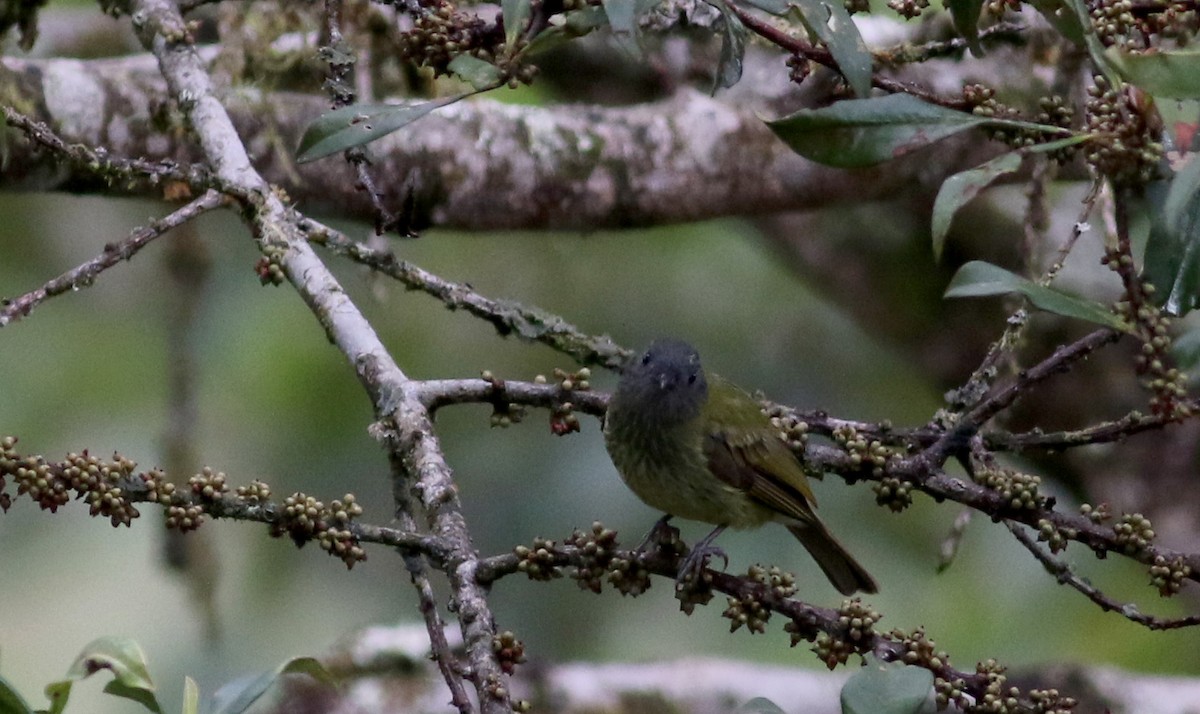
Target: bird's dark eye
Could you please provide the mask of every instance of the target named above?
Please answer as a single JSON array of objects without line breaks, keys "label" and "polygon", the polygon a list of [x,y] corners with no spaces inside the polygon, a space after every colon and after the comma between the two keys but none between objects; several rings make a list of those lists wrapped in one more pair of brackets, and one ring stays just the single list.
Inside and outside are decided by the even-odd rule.
[{"label": "bird's dark eye", "polygon": [[697,374],[693,373],[689,375],[688,380],[687,380],[689,385],[691,385],[695,383],[697,379]]},{"label": "bird's dark eye", "polygon": [[648,352],[644,354],[641,360],[641,364],[644,366],[649,364],[652,358],[651,354]]}]

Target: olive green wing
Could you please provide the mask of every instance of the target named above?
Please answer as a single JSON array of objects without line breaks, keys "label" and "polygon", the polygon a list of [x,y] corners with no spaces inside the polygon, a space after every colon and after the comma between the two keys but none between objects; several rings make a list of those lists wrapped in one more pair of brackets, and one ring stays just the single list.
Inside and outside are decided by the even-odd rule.
[{"label": "olive green wing", "polygon": [[812,510],[816,502],[802,467],[775,427],[749,394],[716,375],[709,375],[709,399],[706,405],[704,417],[708,430],[704,440],[704,449],[711,472],[729,486],[745,492],[767,507],[784,515],[804,521],[812,521],[815,517]]}]

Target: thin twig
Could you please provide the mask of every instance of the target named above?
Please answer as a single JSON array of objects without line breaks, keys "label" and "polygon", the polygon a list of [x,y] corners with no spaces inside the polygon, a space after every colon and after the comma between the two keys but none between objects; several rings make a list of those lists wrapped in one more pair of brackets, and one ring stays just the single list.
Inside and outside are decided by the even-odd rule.
[{"label": "thin twig", "polygon": [[940,465],[953,450],[961,446],[960,441],[963,436],[972,435],[989,420],[1011,405],[1031,387],[1058,373],[1066,371],[1072,364],[1086,358],[1095,351],[1118,340],[1122,334],[1115,330],[1104,328],[1092,332],[1068,346],[1059,347],[1048,357],[1034,367],[1021,371],[1013,382],[985,399],[959,419],[953,430],[947,432],[932,445],[925,449],[921,456],[931,463]]},{"label": "thin twig", "polygon": [[70,144],[63,140],[44,123],[28,117],[9,106],[1,106],[6,123],[22,131],[30,141],[49,150],[56,156],[70,163],[83,172],[106,180],[111,183],[134,183],[147,185],[161,190],[161,186],[168,181],[184,182],[195,194],[210,189],[237,195],[236,189],[200,167],[169,160],[152,161],[139,158],[125,158],[98,151],[82,144]]},{"label": "thin twig", "polygon": [[1194,615],[1181,618],[1167,619],[1155,617],[1141,612],[1135,603],[1122,603],[1106,595],[1100,590],[1076,574],[1070,565],[1046,552],[1030,534],[1028,530],[1020,525],[1006,520],[1005,525],[1014,536],[1060,583],[1068,585],[1084,595],[1103,610],[1117,612],[1127,619],[1151,630],[1171,630],[1200,625],[1200,615]]},{"label": "thin twig", "polygon": [[115,244],[106,244],[103,251],[96,257],[49,281],[40,288],[0,304],[0,328],[26,316],[43,301],[51,297],[91,286],[99,275],[123,260],[129,260],[150,242],[172,229],[208,211],[223,205],[225,198],[215,191],[208,191],[203,195],[148,226],[135,229],[127,239]]},{"label": "thin twig", "polygon": [[523,340],[542,343],[577,360],[580,364],[619,368],[632,353],[616,344],[608,337],[588,335],[558,316],[511,301],[494,299],[483,296],[468,285],[447,280],[400,259],[389,251],[377,250],[349,238],[342,233],[309,218],[299,225],[311,241],[395,279],[411,289],[419,290],[439,299],[451,310],[461,309],[492,324],[501,336],[513,335]]}]

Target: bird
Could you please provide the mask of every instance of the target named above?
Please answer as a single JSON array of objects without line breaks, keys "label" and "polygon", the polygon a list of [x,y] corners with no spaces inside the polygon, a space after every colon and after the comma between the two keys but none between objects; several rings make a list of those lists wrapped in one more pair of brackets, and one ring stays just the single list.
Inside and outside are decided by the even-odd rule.
[{"label": "bird", "polygon": [[622,480],[644,503],[665,513],[656,529],[675,516],[716,526],[691,552],[679,571],[679,581],[702,570],[711,555],[725,555],[713,542],[726,528],[755,529],[769,522],[780,522],[808,551],[833,586],[843,595],[878,592],[876,580],[854,559],[814,513],[816,502],[803,467],[779,431],[750,394],[719,375],[705,372],[696,349],[685,341],[669,338],[656,340],[640,355],[626,365],[608,405],[603,430],[606,448]]}]

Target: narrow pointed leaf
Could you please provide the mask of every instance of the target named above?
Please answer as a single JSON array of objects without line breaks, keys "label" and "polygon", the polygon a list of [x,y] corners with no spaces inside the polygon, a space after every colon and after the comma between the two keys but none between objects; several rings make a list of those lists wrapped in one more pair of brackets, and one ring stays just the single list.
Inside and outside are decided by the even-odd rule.
[{"label": "narrow pointed leaf", "polygon": [[309,657],[298,657],[284,663],[272,671],[266,672],[256,677],[241,678],[221,688],[214,697],[213,714],[242,714],[264,694],[283,674],[306,674],[326,684],[333,684],[336,680],[316,659]]},{"label": "narrow pointed leaf", "polygon": [[720,89],[732,87],[740,80],[743,70],[743,60],[748,32],[743,23],[729,7],[725,0],[708,0],[710,4],[721,11],[724,23],[720,60],[714,84],[713,93]]},{"label": "narrow pointed leaf", "polygon": [[524,30],[531,14],[531,0],[502,0],[502,14],[506,37],[506,46],[511,49]]},{"label": "narrow pointed leaf", "polygon": [[1181,99],[1200,99],[1200,53],[1194,49],[1167,51],[1153,51],[1142,53],[1126,53],[1113,46],[1105,52],[1119,74],[1128,81],[1152,95]]},{"label": "narrow pointed leaf", "polygon": [[1157,289],[1156,296],[1171,315],[1183,315],[1200,305],[1200,160],[1194,155],[1168,183],[1156,182],[1146,188],[1152,220],[1145,256],[1145,268],[1148,279]]},{"label": "narrow pointed leaf", "polygon": [[[847,168],[868,166],[899,157],[966,130],[982,126],[1006,127],[1032,130],[1049,136],[1071,134],[1070,130],[1050,125],[978,116],[929,103],[907,94],[894,94],[870,99],[846,100],[819,109],[798,111],[780,119],[767,121],[768,126],[798,154],[823,164]],[[1071,138],[1074,143],[1083,139]]]},{"label": "narrow pointed leaf", "polygon": [[946,179],[940,188],[934,204],[932,215],[933,252],[936,260],[940,261],[946,238],[955,213],[969,202],[986,188],[998,180],[1019,170],[1022,162],[1022,156],[1017,152],[1008,152],[972,169],[960,172]]},{"label": "narrow pointed leaf", "polygon": [[866,98],[870,92],[873,68],[873,61],[868,48],[842,0],[794,0],[793,4],[799,12],[801,21],[809,31],[827,47],[837,64],[839,69],[857,97]]},{"label": "narrow pointed leaf", "polygon": [[940,261],[944,246],[954,215],[982,191],[999,180],[1018,171],[1025,155],[1053,151],[1084,142],[1091,137],[1087,133],[1068,138],[1040,144],[1003,154],[977,167],[955,174],[944,181],[935,200],[932,218],[933,251],[936,259]]},{"label": "narrow pointed leaf", "polygon": [[182,714],[199,714],[200,695],[197,683],[189,676],[185,678]]},{"label": "narrow pointed leaf", "polygon": [[1015,293],[1024,295],[1035,307],[1048,312],[1087,321],[1123,331],[1129,330],[1125,323],[1100,303],[1075,296],[1050,287],[1040,285],[995,265],[981,261],[972,261],[965,264],[957,271],[945,293],[947,298],[992,296]]},{"label": "narrow pointed leaf", "polygon": [[297,161],[304,163],[325,157],[376,140],[409,124],[437,109],[448,105],[471,95],[463,94],[420,103],[400,105],[376,104],[355,105],[332,111],[321,116],[311,123],[305,131],[297,151]]},{"label": "narrow pointed leaf", "polygon": [[11,684],[0,675],[0,712],[7,714],[33,714],[33,710],[25,701]]},{"label": "narrow pointed leaf", "polygon": [[802,110],[783,118],[767,122],[769,127],[795,151],[805,157],[823,164],[841,167],[862,167],[893,159],[952,135],[988,123],[985,118],[931,104],[906,94],[895,94],[877,98],[842,101],[820,109]]}]

